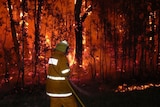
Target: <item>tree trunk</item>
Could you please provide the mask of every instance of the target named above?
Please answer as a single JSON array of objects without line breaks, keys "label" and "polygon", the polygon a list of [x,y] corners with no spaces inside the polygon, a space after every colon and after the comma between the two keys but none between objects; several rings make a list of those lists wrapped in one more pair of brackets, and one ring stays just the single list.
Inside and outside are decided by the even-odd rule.
[{"label": "tree trunk", "polygon": [[35,1],[35,43],[34,41],[35,45],[35,64],[34,73],[33,77],[35,77],[37,72],[37,65],[39,61],[38,57],[40,52],[39,53],[40,49],[40,43],[39,45],[40,39],[40,29],[39,25],[40,27],[41,15],[41,11],[43,0],[38,0],[38,11],[36,7],[37,5],[36,4],[36,0]]},{"label": "tree trunk", "polygon": [[26,20],[25,17],[26,17],[25,13],[27,12],[27,2],[24,0],[22,0],[22,5],[21,5],[23,16],[22,15],[22,20],[23,22],[21,28],[22,26],[22,87],[24,87],[24,68],[25,64],[24,66],[24,61],[25,51],[24,53],[25,50],[25,46],[24,48],[26,41],[27,43],[26,36],[26,32],[25,28],[26,24],[25,25]]},{"label": "tree trunk", "polygon": [[80,66],[82,63],[82,49],[83,51],[82,41],[83,37],[82,39],[82,22],[80,18],[81,8],[82,4],[82,0],[77,0],[75,6],[75,11],[74,9],[75,13],[75,18],[76,26],[75,30],[76,40],[76,54],[75,54],[77,61],[77,62]]},{"label": "tree trunk", "polygon": [[157,65],[156,70],[159,75],[160,69],[160,11],[159,9],[159,14],[157,15],[159,15],[158,28],[158,48],[157,61]]},{"label": "tree trunk", "polygon": [[[9,52],[5,47],[6,39],[6,34],[7,30],[6,28],[4,42],[2,44],[2,48],[4,52],[4,66],[5,64],[4,71],[5,71],[4,78],[5,82],[9,82],[9,71],[8,64],[10,56],[8,56]],[[6,27],[7,29],[7,26]]]},{"label": "tree trunk", "polygon": [[117,41],[116,28],[116,9],[114,7],[114,50],[115,64],[115,72],[117,72],[117,67],[118,63],[117,65],[118,59],[118,52]]},{"label": "tree trunk", "polygon": [[88,13],[92,11],[92,6],[90,6],[92,5],[88,6],[83,15],[79,15],[81,14],[82,0],[76,0],[75,9],[74,8],[75,18],[75,23],[76,21],[75,25],[75,29],[76,41],[76,56],[75,54],[78,65],[82,65],[82,58],[83,44],[82,45],[83,36],[82,38],[83,25],[82,25],[88,15]]},{"label": "tree trunk", "polygon": [[14,23],[12,11],[11,6],[11,0],[8,0],[8,4],[10,19],[11,31],[14,45],[14,49],[16,54],[17,62],[19,73],[17,83],[18,86],[18,81],[20,76],[21,70],[22,72],[21,65],[21,61],[22,63],[20,54],[19,49],[19,45],[16,35],[15,23]]}]

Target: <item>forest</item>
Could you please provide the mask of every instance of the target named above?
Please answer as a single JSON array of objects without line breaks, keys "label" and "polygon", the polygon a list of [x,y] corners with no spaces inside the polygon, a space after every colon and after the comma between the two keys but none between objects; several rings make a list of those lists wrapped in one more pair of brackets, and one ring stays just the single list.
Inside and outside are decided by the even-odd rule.
[{"label": "forest", "polygon": [[[0,36],[1,34],[0,43],[0,67],[1,65],[0,74],[2,79],[5,79],[5,82],[10,81],[14,81],[22,87],[26,84],[34,82],[39,83],[44,82],[47,74],[48,59],[50,56],[50,52],[56,45],[60,41],[66,39],[70,44],[68,58],[72,72],[71,75],[71,79],[76,80],[94,80],[103,82],[108,81],[119,81],[123,82],[132,80],[137,81],[159,81],[160,71],[160,0],[106,0],[33,0],[3,0],[0,4],[1,8],[0,13]],[[16,77],[16,80],[12,79]]]}]

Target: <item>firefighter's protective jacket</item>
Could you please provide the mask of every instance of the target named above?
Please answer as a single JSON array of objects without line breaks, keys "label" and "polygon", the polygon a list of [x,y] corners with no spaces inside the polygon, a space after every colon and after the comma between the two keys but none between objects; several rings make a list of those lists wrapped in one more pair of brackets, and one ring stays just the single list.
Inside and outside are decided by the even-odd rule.
[{"label": "firefighter's protective jacket", "polygon": [[49,63],[48,72],[46,84],[46,91],[47,95],[49,95],[51,97],[64,97],[71,96],[72,94],[72,92],[66,81],[66,79],[69,75],[70,70],[67,58],[66,57],[65,53],[68,46],[66,44],[60,43],[58,45],[57,43],[56,49],[51,53],[51,57],[49,58],[48,65]]}]

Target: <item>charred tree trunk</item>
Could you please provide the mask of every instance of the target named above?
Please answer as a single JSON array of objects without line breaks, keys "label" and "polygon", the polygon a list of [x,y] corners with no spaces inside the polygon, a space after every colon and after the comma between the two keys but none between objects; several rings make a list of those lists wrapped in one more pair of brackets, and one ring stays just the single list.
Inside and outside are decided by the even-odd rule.
[{"label": "charred tree trunk", "polygon": [[81,66],[82,62],[82,49],[83,51],[82,41],[83,37],[82,39],[82,22],[80,18],[81,8],[82,4],[82,0],[77,0],[75,6],[75,11],[74,9],[75,13],[75,18],[76,26],[75,30],[76,40],[76,54],[75,54],[78,64],[80,64]]},{"label": "charred tree trunk", "polygon": [[36,7],[37,7],[36,2],[36,0],[35,1],[35,43],[34,41],[35,47],[35,64],[34,73],[33,77],[35,77],[37,72],[37,65],[39,61],[38,56],[39,58],[40,51],[39,53],[40,49],[40,43],[39,45],[40,39],[40,29],[39,25],[40,27],[41,15],[41,11],[43,0],[38,0],[38,11]]},{"label": "charred tree trunk", "polygon": [[118,63],[117,65],[118,59],[118,52],[117,41],[116,28],[116,9],[114,7],[114,51],[115,65],[115,70],[117,73],[117,67]]},{"label": "charred tree trunk", "polygon": [[90,6],[88,7],[83,15],[79,15],[81,14],[82,0],[77,0],[76,2],[74,11],[75,15],[75,23],[76,21],[75,25],[76,23],[75,27],[76,25],[75,29],[76,41],[76,56],[75,54],[77,61],[77,63],[80,65],[82,65],[82,58],[83,44],[82,45],[83,36],[82,38],[83,25],[82,25],[88,15],[89,12],[92,11],[92,6]]},{"label": "charred tree trunk", "polygon": [[[133,37],[133,47],[132,45],[133,49],[133,67],[132,74],[133,78],[135,78],[135,74],[137,66],[136,61],[136,55],[137,51],[136,48],[138,40],[137,42],[137,36],[135,35],[131,32]],[[135,28],[131,27],[131,30],[134,31],[134,29]],[[133,25],[133,24],[132,23],[132,25]]]},{"label": "charred tree trunk", "polygon": [[141,42],[141,51],[142,53],[140,59],[140,67],[139,71],[138,76],[139,79],[143,79],[144,74],[143,76],[146,66],[145,68],[145,47],[144,49],[145,45],[144,37],[143,35]]},{"label": "charred tree trunk", "polygon": [[157,15],[159,15],[158,28],[158,48],[157,61],[157,65],[156,70],[159,75],[160,75],[160,11],[159,9],[159,14]]},{"label": "charred tree trunk", "polygon": [[9,80],[9,70],[8,66],[9,58],[11,57],[8,56],[9,52],[10,51],[7,51],[6,47],[5,49],[6,38],[7,26],[6,27],[5,35],[4,42],[2,44],[2,48],[4,52],[4,61],[5,69],[4,67],[5,72],[4,77],[5,82],[7,82],[8,84]]},{"label": "charred tree trunk", "polygon": [[17,83],[18,86],[18,81],[20,76],[21,70],[22,72],[21,66],[22,68],[21,64],[22,60],[21,62],[21,58],[19,50],[19,45],[16,35],[15,23],[14,23],[12,11],[11,6],[11,0],[8,0],[8,4],[10,19],[11,31],[14,45],[14,49],[16,54],[17,62],[19,73]]},{"label": "charred tree trunk", "polygon": [[21,6],[23,15],[22,18],[23,23],[22,24],[22,87],[24,87],[24,65],[25,67],[24,62],[24,58],[25,54],[24,56],[25,52],[24,54],[25,49],[24,48],[26,47],[24,47],[26,40],[26,31],[25,27],[26,23],[25,25],[26,20],[25,22],[26,18],[25,20],[25,13],[27,13],[27,2],[24,0],[22,0],[22,5]]}]

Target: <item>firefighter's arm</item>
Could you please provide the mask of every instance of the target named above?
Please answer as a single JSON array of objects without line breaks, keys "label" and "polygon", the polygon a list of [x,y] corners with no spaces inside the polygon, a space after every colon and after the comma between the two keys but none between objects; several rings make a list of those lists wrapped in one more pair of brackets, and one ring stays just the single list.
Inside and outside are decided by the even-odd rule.
[{"label": "firefighter's arm", "polygon": [[66,77],[68,77],[70,72],[70,68],[68,62],[69,61],[65,58],[62,58],[60,66],[62,67],[60,67],[61,71],[60,69],[61,73],[61,76]]}]

